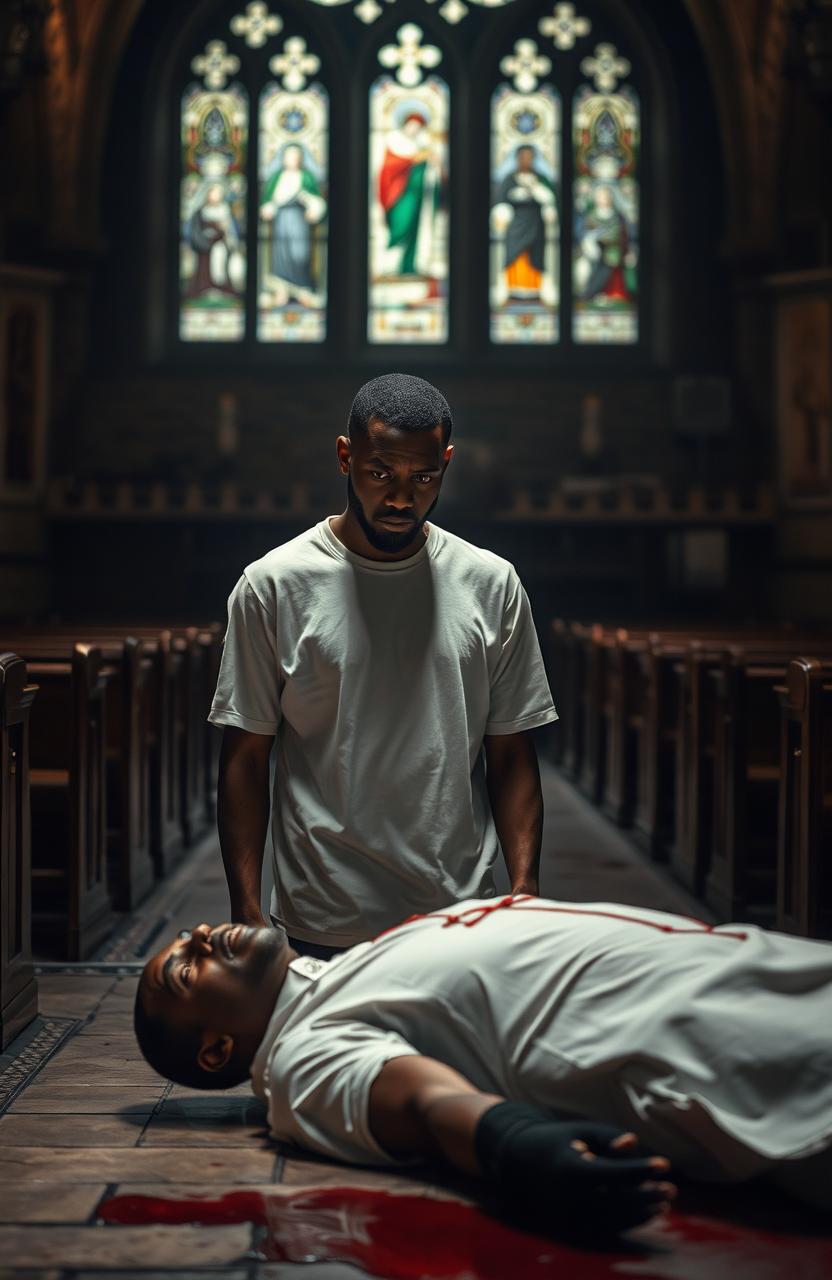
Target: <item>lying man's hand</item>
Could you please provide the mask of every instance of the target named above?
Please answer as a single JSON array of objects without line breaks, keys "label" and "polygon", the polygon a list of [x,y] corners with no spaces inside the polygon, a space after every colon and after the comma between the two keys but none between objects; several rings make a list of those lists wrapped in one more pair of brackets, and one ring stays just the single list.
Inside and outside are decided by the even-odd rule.
[{"label": "lying man's hand", "polygon": [[670,1167],[666,1158],[638,1155],[636,1137],[612,1126],[586,1121],[558,1121],[534,1106],[504,1101],[485,1111],[478,1123],[475,1138],[477,1158],[484,1177],[494,1185],[503,1207],[538,1229],[579,1235],[620,1232],[644,1223],[676,1196],[675,1186],[663,1179]]}]

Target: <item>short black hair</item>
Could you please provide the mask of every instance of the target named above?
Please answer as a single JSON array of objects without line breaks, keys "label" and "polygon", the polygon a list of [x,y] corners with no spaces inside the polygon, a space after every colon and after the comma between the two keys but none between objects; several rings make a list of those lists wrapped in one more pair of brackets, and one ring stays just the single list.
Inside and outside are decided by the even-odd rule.
[{"label": "short black hair", "polygon": [[349,414],[348,433],[351,439],[358,435],[367,435],[370,420],[376,419],[391,427],[410,432],[429,430],[441,424],[443,435],[443,443],[447,444],[452,432],[452,416],[447,400],[432,384],[417,376],[400,373],[390,373],[378,377],[364,384],[355,397]]},{"label": "short black hair", "polygon": [[158,1074],[184,1087],[201,1090],[219,1090],[231,1088],[243,1082],[249,1075],[248,1064],[239,1064],[234,1055],[223,1070],[215,1072],[204,1070],[197,1061],[201,1038],[197,1032],[185,1031],[170,1025],[164,1018],[148,1014],[144,1006],[141,982],[137,991],[134,1009],[134,1032],[143,1057]]}]

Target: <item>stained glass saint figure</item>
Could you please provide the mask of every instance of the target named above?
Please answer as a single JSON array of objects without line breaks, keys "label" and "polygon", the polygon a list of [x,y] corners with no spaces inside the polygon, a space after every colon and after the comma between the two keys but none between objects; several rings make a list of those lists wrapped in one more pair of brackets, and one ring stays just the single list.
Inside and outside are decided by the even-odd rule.
[{"label": "stained glass saint figure", "polygon": [[183,95],[181,120],[182,146],[180,281],[181,289],[179,332],[184,341],[234,341],[243,338],[246,267],[245,231],[246,193],[247,98],[240,85],[232,85],[223,91],[207,91],[195,83]]},{"label": "stained glass saint figure", "polygon": [[328,125],[328,101],[325,89],[317,83],[300,92],[288,92],[275,82],[264,89],[260,106],[260,239],[258,289],[258,337],[265,341],[322,342],[326,329]]},{"label": "stained glass saint figure", "polygon": [[447,159],[448,89],[443,81],[431,75],[416,87],[404,87],[386,75],[372,85],[370,103],[370,263],[368,331],[371,342],[443,342],[447,339],[448,267]]},{"label": "stained glass saint figure", "polygon": [[627,85],[612,93],[599,93],[584,85],[576,94],[573,111],[573,133],[575,164],[573,191],[574,229],[573,296],[573,334],[575,342],[627,344],[638,340],[639,193],[638,180],[639,130],[639,104],[635,92]]},{"label": "stained glass saint figure", "polygon": [[558,339],[559,167],[560,135],[560,99],[548,84],[531,93],[519,93],[506,83],[498,87],[492,98],[491,295],[491,338],[498,343],[551,343]]}]

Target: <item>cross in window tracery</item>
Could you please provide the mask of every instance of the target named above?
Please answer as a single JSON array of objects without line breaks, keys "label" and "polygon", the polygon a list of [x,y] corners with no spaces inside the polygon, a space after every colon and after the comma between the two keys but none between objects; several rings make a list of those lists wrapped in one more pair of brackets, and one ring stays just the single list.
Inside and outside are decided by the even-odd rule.
[{"label": "cross in window tracery", "polygon": [[[439,8],[438,12],[449,25],[456,25],[468,14],[469,10],[468,6],[461,0],[446,0]],[[427,0],[428,3],[436,3],[436,0]]]},{"label": "cross in window tracery", "polygon": [[596,89],[600,92],[610,92],[615,90],[619,78],[627,75],[632,67],[628,60],[618,55],[615,45],[608,43],[601,43],[596,46],[594,57],[586,57],[581,63],[581,69],[584,74],[593,78]]},{"label": "cross in window tracery", "polygon": [[519,93],[531,93],[537,88],[538,78],[550,72],[552,63],[549,58],[540,54],[536,42],[531,39],[522,39],[515,42],[513,55],[506,56],[501,60],[500,67],[504,74],[513,77],[514,87]]},{"label": "cross in window tracery", "polygon": [[408,23],[397,30],[399,45],[386,45],[379,50],[378,59],[382,66],[392,69],[396,67],[396,78],[404,87],[414,87],[422,82],[423,76],[423,68],[434,68],[441,60],[441,52],[436,46],[420,44],[424,33],[416,24]]},{"label": "cross in window tracery", "polygon": [[561,50],[568,50],[574,47],[577,38],[588,34],[591,30],[591,22],[588,18],[576,16],[574,3],[569,2],[555,4],[553,15],[543,18],[538,25],[539,32],[546,36],[551,36],[556,47]]},{"label": "cross in window tracery", "polygon": [[451,25],[455,25],[461,21],[467,14],[469,10],[462,0],[447,0],[439,9],[440,15]]},{"label": "cross in window tracery", "polygon": [[214,40],[207,43],[203,54],[192,59],[191,68],[196,75],[203,76],[207,88],[217,90],[225,88],[228,76],[238,72],[240,65],[239,57],[228,53],[225,41]]},{"label": "cross in window tracery", "polygon": [[244,36],[246,45],[252,48],[260,48],[265,44],[269,36],[278,34],[284,25],[281,17],[269,13],[267,4],[260,0],[252,0],[246,6],[245,14],[238,14],[231,19],[230,28],[235,35]]},{"label": "cross in window tracery", "polygon": [[367,25],[371,24],[382,13],[382,7],[377,2],[377,0],[361,0],[361,3],[357,4],[353,11],[354,15]]},{"label": "cross in window tracery", "polygon": [[305,88],[308,77],[316,73],[320,67],[320,61],[317,56],[308,52],[305,40],[300,37],[291,37],[285,41],[282,54],[273,56],[269,63],[270,70],[281,77],[284,88],[291,92],[299,92]]}]

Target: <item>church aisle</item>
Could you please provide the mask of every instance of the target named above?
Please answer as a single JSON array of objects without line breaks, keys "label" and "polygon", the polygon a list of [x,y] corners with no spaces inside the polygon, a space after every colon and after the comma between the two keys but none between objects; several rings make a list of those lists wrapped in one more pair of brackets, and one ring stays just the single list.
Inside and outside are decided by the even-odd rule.
[{"label": "church aisle", "polygon": [[[821,1277],[832,1273],[832,1240],[808,1234],[812,1222],[768,1192],[707,1194],[683,1190],[682,1211],[633,1235],[634,1252],[595,1254],[521,1236],[483,1217],[471,1204],[471,1189],[426,1168],[411,1176],[345,1168],[280,1150],[268,1140],[263,1110],[245,1085],[220,1095],[207,1095],[162,1082],[139,1058],[132,1037],[132,1007],[142,959],[173,931],[204,920],[215,924],[227,915],[225,883],[214,838],[202,844],[94,962],[40,975],[41,1019],[0,1062],[0,1146],[0,1278],[78,1280],[85,1278],[220,1275],[232,1280],[343,1280],[365,1274],[394,1278],[433,1275],[449,1280],[517,1280],[527,1276],[661,1276],[757,1278],[763,1267],[769,1280]],[[544,764],[543,776],[547,810],[542,885],[546,894],[576,900],[604,899],[687,912],[695,906]]]}]

